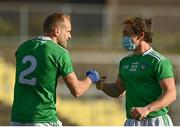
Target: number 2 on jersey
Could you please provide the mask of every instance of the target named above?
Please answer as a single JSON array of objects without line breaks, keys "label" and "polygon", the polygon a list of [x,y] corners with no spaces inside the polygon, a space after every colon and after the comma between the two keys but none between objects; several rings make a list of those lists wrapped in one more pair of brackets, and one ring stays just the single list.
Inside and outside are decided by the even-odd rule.
[{"label": "number 2 on jersey", "polygon": [[30,62],[31,63],[30,67],[29,67],[21,72],[20,74],[19,81],[20,83],[28,85],[32,85],[32,86],[36,85],[36,83],[37,79],[33,77],[30,79],[25,78],[26,75],[27,77],[27,75],[32,73],[36,68],[37,66],[37,62],[35,57],[30,55],[28,55],[24,57],[22,61],[23,64],[27,64],[25,63]]}]

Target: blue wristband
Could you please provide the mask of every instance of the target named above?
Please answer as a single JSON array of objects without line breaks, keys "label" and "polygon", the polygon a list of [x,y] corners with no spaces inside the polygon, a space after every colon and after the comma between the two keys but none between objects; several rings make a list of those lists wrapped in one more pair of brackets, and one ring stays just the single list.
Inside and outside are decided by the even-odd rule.
[{"label": "blue wristband", "polygon": [[86,71],[86,76],[90,78],[94,84],[95,83],[96,83],[100,81],[100,77],[97,71],[95,70],[91,70],[87,72]]}]

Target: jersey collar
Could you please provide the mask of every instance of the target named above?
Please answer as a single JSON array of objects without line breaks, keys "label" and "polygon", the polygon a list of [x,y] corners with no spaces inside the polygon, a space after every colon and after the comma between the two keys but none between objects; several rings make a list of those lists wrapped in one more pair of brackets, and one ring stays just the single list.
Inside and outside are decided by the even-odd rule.
[{"label": "jersey collar", "polygon": [[143,53],[143,57],[144,56],[148,54],[153,51],[153,50],[152,46],[150,49]]},{"label": "jersey collar", "polygon": [[[57,42],[56,42],[49,37],[47,36],[38,36],[38,39],[46,41],[49,41],[47,40],[55,42],[57,45]],[[60,45],[59,46],[67,52],[69,51]]]},{"label": "jersey collar", "polygon": [[47,36],[40,36],[37,38],[45,41],[49,41],[48,40],[55,42],[56,43],[58,42],[56,42],[49,37]]}]

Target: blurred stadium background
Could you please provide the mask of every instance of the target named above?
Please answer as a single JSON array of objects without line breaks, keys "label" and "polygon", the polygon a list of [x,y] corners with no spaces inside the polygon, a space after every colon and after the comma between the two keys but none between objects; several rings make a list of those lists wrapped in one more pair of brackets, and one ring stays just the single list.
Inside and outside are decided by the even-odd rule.
[{"label": "blurred stadium background", "polygon": [[[0,0],[0,125],[9,125],[10,113],[12,103],[15,72],[15,59],[14,54],[17,46],[27,39],[40,35],[42,30],[42,22],[46,16],[54,12],[62,11],[71,15],[72,21],[72,39],[69,43],[69,50],[71,53],[76,74],[81,80],[84,76],[84,72],[95,67],[102,75],[107,75],[109,83],[117,78],[119,61],[127,52],[121,48],[120,41],[122,27],[122,22],[126,17],[133,16],[151,17],[153,21],[153,26],[154,40],[153,47],[169,58],[173,64],[176,78],[177,96],[177,101],[170,106],[170,115],[172,118],[175,125],[180,125],[180,121],[179,117],[180,113],[180,98],[179,100],[180,92],[180,48],[179,44],[180,40],[180,0],[162,0],[150,1],[138,0],[134,1],[128,0],[52,0],[26,0],[26,2],[23,0]],[[115,99],[108,97],[100,91],[96,90],[95,86],[92,85],[88,92],[80,98],[75,98],[70,95],[70,93],[60,77],[57,93],[58,97],[57,102],[57,109],[59,118],[63,123],[63,125],[90,125],[122,125],[125,120],[124,98]]]}]

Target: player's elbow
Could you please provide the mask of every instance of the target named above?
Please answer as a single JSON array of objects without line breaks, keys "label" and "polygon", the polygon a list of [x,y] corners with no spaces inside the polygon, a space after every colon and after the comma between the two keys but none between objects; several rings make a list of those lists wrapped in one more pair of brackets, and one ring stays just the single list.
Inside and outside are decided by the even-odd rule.
[{"label": "player's elbow", "polygon": [[175,102],[176,100],[176,96],[171,96],[171,98],[168,105],[167,106]]},{"label": "player's elbow", "polygon": [[76,98],[80,97],[76,94],[71,94]]},{"label": "player's elbow", "polygon": [[169,94],[170,98],[170,103],[168,104],[170,104],[176,101],[176,91],[174,91],[176,90],[172,91],[170,95]]},{"label": "player's elbow", "polygon": [[175,96],[172,102],[176,101],[176,96]]},{"label": "player's elbow", "polygon": [[77,94],[73,97],[77,98],[81,96],[82,95]]},{"label": "player's elbow", "polygon": [[121,91],[119,97],[121,97],[125,95],[126,91],[124,90],[125,91]]},{"label": "player's elbow", "polygon": [[124,96],[126,92],[125,90],[121,91],[118,91],[117,95],[116,93],[114,97],[117,98]]},{"label": "player's elbow", "polygon": [[119,96],[119,94],[111,93],[107,93],[109,92],[104,91],[107,95],[113,98],[118,98]]},{"label": "player's elbow", "polygon": [[71,94],[76,98],[77,98],[81,96],[80,94]]},{"label": "player's elbow", "polygon": [[173,94],[175,95],[171,97],[171,99],[172,103],[176,101],[176,93]]},{"label": "player's elbow", "polygon": [[81,96],[82,95],[80,91],[77,89],[72,92],[70,93],[76,98],[77,98]]},{"label": "player's elbow", "polygon": [[177,96],[175,87],[174,90],[171,92],[173,93],[172,102],[176,101],[176,96]]},{"label": "player's elbow", "polygon": [[125,92],[122,93],[114,95],[114,98],[118,98],[124,96],[125,94]]},{"label": "player's elbow", "polygon": [[71,93],[71,95],[72,95],[77,98],[78,96],[79,98],[82,94],[82,93],[79,88],[78,88],[76,84],[68,84],[68,87]]}]

